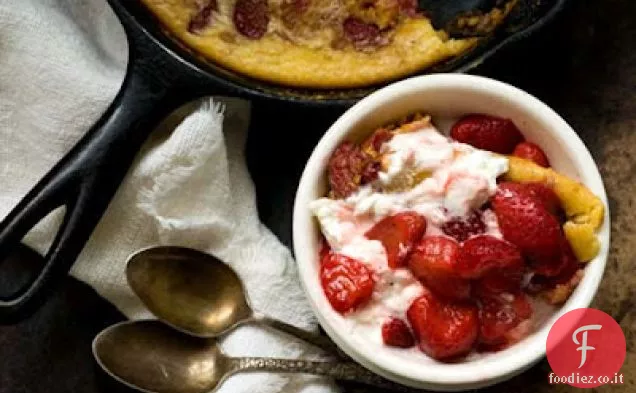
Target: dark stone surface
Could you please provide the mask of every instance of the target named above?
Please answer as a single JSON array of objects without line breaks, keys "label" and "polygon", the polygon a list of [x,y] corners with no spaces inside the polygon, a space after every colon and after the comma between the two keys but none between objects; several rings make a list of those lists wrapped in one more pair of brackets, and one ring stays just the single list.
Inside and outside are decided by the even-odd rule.
[{"label": "dark stone surface", "polygon": [[[593,306],[608,312],[619,321],[627,336],[628,354],[623,369],[625,385],[601,387],[598,391],[627,392],[636,391],[636,280],[632,274],[636,266],[632,245],[636,236],[636,217],[634,210],[636,199],[636,29],[636,2],[625,0],[573,0],[570,7],[555,24],[517,48],[509,50],[483,66],[481,73],[513,84],[534,94],[556,110],[578,131],[599,165],[609,194],[612,223],[612,246],[606,274]],[[31,319],[10,327],[0,327],[0,393],[127,392],[96,371],[90,351],[91,340],[98,331],[123,317],[87,287],[70,278],[59,293]],[[337,111],[320,111],[255,103],[252,131],[248,143],[248,159],[259,197],[259,211],[264,222],[288,245],[291,241],[291,210],[296,186],[304,163],[321,134],[338,115]],[[552,386],[547,383],[548,366],[545,361],[520,376],[487,390],[493,392],[574,392],[579,390],[566,386]]]}]

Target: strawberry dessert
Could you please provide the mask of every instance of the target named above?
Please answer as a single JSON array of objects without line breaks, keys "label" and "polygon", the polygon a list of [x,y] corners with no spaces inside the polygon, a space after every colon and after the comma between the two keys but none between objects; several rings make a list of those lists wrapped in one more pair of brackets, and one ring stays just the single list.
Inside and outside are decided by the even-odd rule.
[{"label": "strawberry dessert", "polygon": [[584,264],[594,258],[599,248],[595,233],[603,219],[603,203],[581,184],[554,171],[545,152],[536,144],[527,140],[511,120],[479,114],[470,114],[454,122],[447,137],[437,130],[429,116],[413,115],[399,123],[380,127],[362,142],[346,141],[338,146],[328,163],[329,194],[309,204],[324,237],[320,258],[320,280],[324,293],[332,308],[347,322],[352,334],[362,335],[379,346],[444,361],[455,361],[484,352],[501,350],[521,340],[538,327],[560,303],[565,302],[583,276]]}]

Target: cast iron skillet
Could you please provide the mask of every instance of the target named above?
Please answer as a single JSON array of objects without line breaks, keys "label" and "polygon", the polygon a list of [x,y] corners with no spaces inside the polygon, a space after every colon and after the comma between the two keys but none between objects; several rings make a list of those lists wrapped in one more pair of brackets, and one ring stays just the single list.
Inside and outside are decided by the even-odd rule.
[{"label": "cast iron skillet", "polygon": [[[15,293],[0,299],[0,323],[12,323],[27,317],[41,305],[54,286],[68,271],[90,236],[121,182],[138,150],[150,132],[165,115],[187,102],[205,95],[221,95],[241,97],[254,100],[274,100],[302,105],[319,106],[328,105],[346,107],[376,88],[322,91],[286,88],[246,78],[204,60],[173,39],[137,0],[108,0],[123,25],[129,42],[129,61],[125,79],[114,101],[103,115],[69,153],[46,174],[0,224],[0,261],[19,245],[24,235],[46,215],[60,206],[67,207],[64,220],[45,257],[45,265],[36,278]],[[474,68],[501,48],[533,32],[548,22],[564,7],[566,0],[521,0],[519,6],[500,30],[471,53],[438,66],[428,72],[465,72]]]}]

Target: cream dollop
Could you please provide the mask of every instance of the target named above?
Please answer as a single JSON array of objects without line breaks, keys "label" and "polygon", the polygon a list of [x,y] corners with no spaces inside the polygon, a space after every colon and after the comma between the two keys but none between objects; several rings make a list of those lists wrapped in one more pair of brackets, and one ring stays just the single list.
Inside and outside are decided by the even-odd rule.
[{"label": "cream dollop", "polygon": [[[319,222],[321,230],[330,246],[334,251],[362,261],[374,269],[376,282],[372,300],[364,307],[344,316],[353,330],[360,334],[369,335],[371,340],[381,342],[381,324],[390,316],[402,317],[410,304],[424,289],[407,268],[392,269],[388,268],[386,252],[379,241],[367,239],[364,235],[375,223],[388,216],[407,211],[415,211],[427,219],[427,235],[443,233],[440,228],[449,218],[466,215],[471,209],[480,208],[496,191],[496,178],[508,170],[507,158],[451,140],[440,133],[433,126],[425,126],[412,132],[398,134],[382,146],[380,151],[383,156],[383,166],[375,183],[366,185],[345,199],[336,200],[327,198],[321,198],[311,202],[309,207]],[[402,192],[381,192],[382,186],[389,184],[399,177],[409,173],[427,172],[427,176],[412,188]],[[483,214],[488,233],[500,237],[496,219],[490,210]]]}]

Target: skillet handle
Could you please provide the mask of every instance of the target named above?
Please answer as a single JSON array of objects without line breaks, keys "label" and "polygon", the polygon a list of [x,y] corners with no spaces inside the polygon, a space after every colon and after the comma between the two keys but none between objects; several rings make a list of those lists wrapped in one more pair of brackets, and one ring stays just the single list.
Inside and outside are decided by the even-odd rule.
[{"label": "skillet handle", "polygon": [[8,255],[20,245],[20,241],[28,231],[50,212],[61,206],[66,206],[65,217],[45,257],[45,263],[38,277],[14,294],[0,299],[0,323],[13,323],[25,318],[39,308],[56,283],[62,280],[83,248],[125,175],[137,152],[149,134],[162,118],[181,104],[197,96],[183,78],[182,68],[175,66],[177,60],[151,42],[142,31],[131,32],[127,27],[129,46],[129,63],[124,82],[113,103],[89,131],[53,169],[41,179],[0,224],[0,267]]}]

